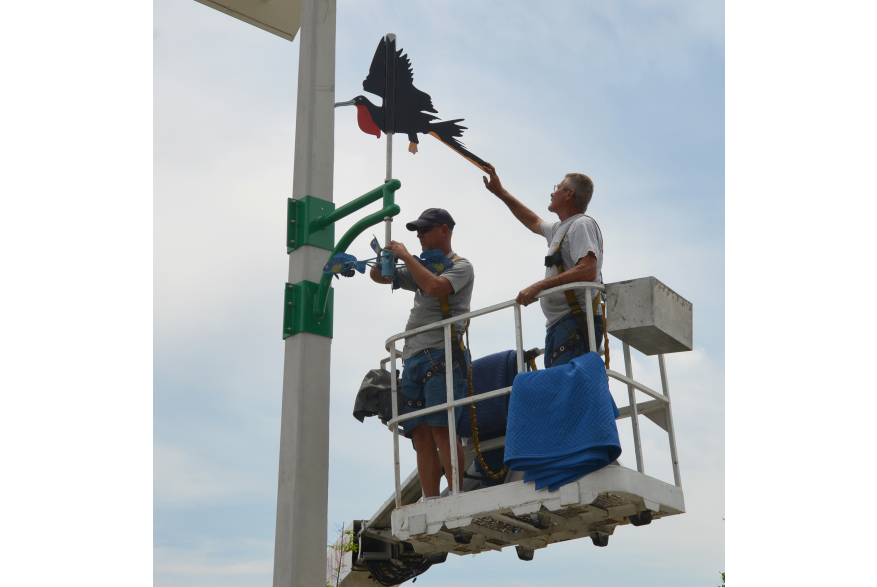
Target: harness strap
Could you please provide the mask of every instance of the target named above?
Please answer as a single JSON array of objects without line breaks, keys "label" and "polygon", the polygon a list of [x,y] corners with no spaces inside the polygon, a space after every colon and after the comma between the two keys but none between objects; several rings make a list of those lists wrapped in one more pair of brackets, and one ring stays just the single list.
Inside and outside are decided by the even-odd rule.
[{"label": "harness strap", "polygon": [[[577,325],[576,329],[569,338],[554,351],[549,359],[549,364],[553,364],[557,357],[570,350],[574,349],[580,341],[588,339],[587,318],[576,298],[572,290],[566,290],[564,293],[574,319]],[[564,272],[562,257],[560,249],[565,238],[572,226],[570,225],[559,241],[557,246],[551,255],[545,257],[545,267],[557,266],[558,276]],[[598,292],[593,301],[593,312],[595,316],[601,300],[601,292]]]},{"label": "harness strap", "polygon": [[425,374],[422,380],[422,384],[426,384],[431,378],[437,375],[444,373],[446,370],[446,361],[447,360],[443,359],[436,363],[433,363],[429,370]]},{"label": "harness strap", "polygon": [[[452,358],[456,360],[462,369],[468,370],[464,357],[465,347],[462,340],[457,335],[454,325],[451,325],[452,351]],[[447,319],[452,317],[452,313],[450,307],[447,294],[438,298],[441,306],[442,319]],[[452,261],[460,256],[456,254],[448,259]],[[442,362],[443,368],[438,372],[444,372],[444,362]],[[425,384],[427,379],[423,379]],[[467,330],[468,328],[468,320],[467,322]]]},{"label": "harness strap", "polygon": [[579,333],[578,329],[576,329],[569,338],[556,349],[549,358],[549,363],[550,365],[560,356],[566,352],[575,349],[582,338]]},{"label": "harness strap", "polygon": [[[571,311],[572,315],[576,321],[578,330],[584,340],[587,336],[587,320],[586,315],[582,310],[572,290],[566,290],[564,293]],[[555,250],[551,255],[546,257],[546,266],[557,266],[558,276],[564,272],[560,251],[562,243],[572,226],[571,224],[561,238]],[[599,306],[600,297],[600,291],[593,301],[593,312],[595,315]]]},{"label": "harness strap", "polygon": [[409,407],[416,408],[415,411],[421,409],[425,407],[425,400],[412,400],[407,398],[403,396],[404,404]]}]

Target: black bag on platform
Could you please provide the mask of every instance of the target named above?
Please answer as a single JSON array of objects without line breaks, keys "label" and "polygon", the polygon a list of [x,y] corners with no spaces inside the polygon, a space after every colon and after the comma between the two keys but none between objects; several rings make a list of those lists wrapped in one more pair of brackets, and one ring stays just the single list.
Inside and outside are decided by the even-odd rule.
[{"label": "black bag on platform", "polygon": [[[371,369],[363,380],[355,400],[353,416],[362,423],[365,417],[377,416],[385,426],[392,417],[392,396],[390,374],[386,369]],[[398,415],[403,413],[403,402],[401,390],[401,383],[397,369],[396,383],[398,404]]]}]

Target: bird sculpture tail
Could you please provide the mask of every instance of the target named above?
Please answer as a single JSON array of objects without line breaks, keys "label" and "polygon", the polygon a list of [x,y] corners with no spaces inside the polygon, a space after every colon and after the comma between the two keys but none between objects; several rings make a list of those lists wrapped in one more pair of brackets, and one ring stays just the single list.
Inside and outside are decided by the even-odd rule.
[{"label": "bird sculpture tail", "polygon": [[462,136],[463,130],[467,128],[456,123],[463,121],[463,118],[454,120],[430,123],[429,126],[429,134],[436,138],[471,162],[483,171],[487,172],[484,166],[485,162],[480,158],[469,151],[465,147],[457,138]]}]

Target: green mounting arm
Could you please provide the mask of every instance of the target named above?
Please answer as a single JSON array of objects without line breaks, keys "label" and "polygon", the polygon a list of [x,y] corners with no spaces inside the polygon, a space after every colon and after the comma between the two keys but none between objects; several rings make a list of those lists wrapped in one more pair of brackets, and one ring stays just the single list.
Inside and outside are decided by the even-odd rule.
[{"label": "green mounting arm", "polygon": [[[394,179],[377,188],[323,216],[316,218],[311,224],[312,230],[320,230],[373,202],[383,197],[383,206],[382,210],[365,217],[353,225],[337,243],[331,253],[329,259],[340,253],[345,252],[348,246],[366,229],[377,224],[387,217],[392,217],[400,214],[400,207],[394,204],[395,193],[401,186],[401,181]],[[332,275],[324,273],[321,278],[314,302],[314,313],[318,319],[325,315]]]}]

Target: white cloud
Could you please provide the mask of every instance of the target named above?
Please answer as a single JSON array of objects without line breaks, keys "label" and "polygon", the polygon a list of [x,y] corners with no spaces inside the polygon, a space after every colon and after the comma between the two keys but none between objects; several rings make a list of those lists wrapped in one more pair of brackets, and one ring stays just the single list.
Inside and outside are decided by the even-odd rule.
[{"label": "white cloud", "polygon": [[265,558],[258,560],[229,563],[224,558],[218,561],[214,558],[192,555],[186,551],[180,552],[172,549],[156,548],[154,552],[155,560],[155,572],[159,574],[171,574],[189,576],[231,575],[264,575],[273,573],[273,558]]},{"label": "white cloud", "polygon": [[[178,442],[179,447],[156,441],[154,451],[154,503],[156,508],[168,508],[201,507],[218,503],[228,503],[240,498],[249,499],[259,495],[274,496],[275,488],[265,476],[253,471],[252,463],[238,455],[230,457],[221,453],[211,452],[209,442]],[[273,481],[276,485],[276,474]]]}]

